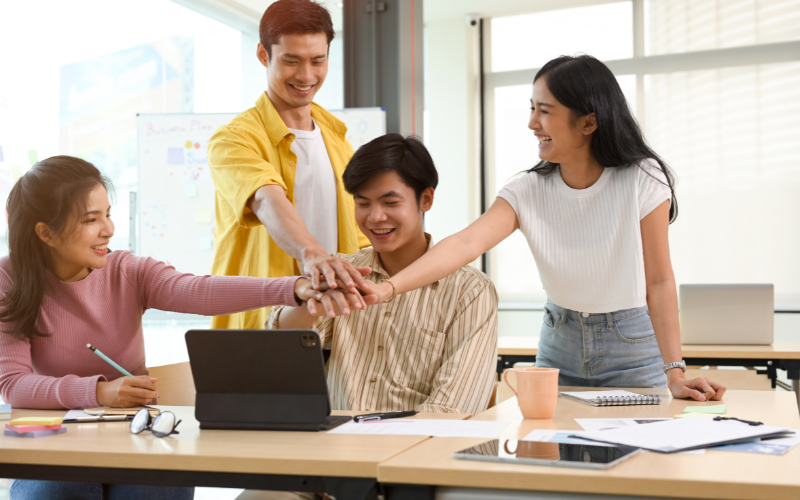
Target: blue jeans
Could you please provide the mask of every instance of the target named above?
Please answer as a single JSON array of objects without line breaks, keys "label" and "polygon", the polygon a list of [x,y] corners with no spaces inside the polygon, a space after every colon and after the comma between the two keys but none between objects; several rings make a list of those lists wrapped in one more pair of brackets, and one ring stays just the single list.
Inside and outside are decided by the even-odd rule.
[{"label": "blue jeans", "polygon": [[536,361],[536,367],[550,367],[559,369],[559,385],[565,386],[662,388],[667,386],[667,379],[663,369],[663,363],[647,307],[623,310],[610,313],[590,314],[564,309],[548,301],[545,307]]},{"label": "blue jeans", "polygon": [[10,490],[10,500],[37,500],[41,499],[56,500],[136,500],[140,499],[157,500],[192,500],[194,496],[194,487],[176,487],[125,485],[104,485],[97,483],[60,482],[52,481],[27,480],[14,480]]}]

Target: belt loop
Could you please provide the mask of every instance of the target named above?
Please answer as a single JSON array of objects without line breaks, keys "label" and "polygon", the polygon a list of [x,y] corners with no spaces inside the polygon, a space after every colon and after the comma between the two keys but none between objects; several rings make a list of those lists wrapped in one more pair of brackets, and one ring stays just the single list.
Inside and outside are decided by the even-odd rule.
[{"label": "belt loop", "polygon": [[607,318],[607,329],[610,330],[612,329],[613,322],[614,322],[613,318],[613,314],[611,312],[607,312],[606,314]]}]

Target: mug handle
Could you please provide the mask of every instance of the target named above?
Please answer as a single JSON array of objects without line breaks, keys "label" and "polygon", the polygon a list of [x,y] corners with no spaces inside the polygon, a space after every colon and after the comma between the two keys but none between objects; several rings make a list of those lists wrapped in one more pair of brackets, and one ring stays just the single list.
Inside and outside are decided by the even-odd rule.
[{"label": "mug handle", "polygon": [[514,392],[515,396],[518,396],[517,392],[511,385],[508,381],[507,379],[507,375],[511,370],[512,372],[513,368],[511,369],[505,370],[503,374],[503,379],[507,386]]},{"label": "mug handle", "polygon": [[516,450],[513,452],[510,451],[508,447],[509,440],[506,440],[504,444],[504,448],[507,454],[512,455],[516,455]]}]

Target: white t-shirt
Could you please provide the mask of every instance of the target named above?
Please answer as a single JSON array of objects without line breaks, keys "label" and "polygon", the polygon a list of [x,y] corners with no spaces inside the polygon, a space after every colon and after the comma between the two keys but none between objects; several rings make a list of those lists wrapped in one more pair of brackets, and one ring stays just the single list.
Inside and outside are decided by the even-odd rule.
[{"label": "white t-shirt", "polygon": [[[637,166],[606,168],[596,183],[588,188],[580,190],[572,189],[564,182],[558,169],[546,178],[537,173],[524,173],[514,178],[499,191],[498,197],[505,199],[516,212],[522,232],[526,238],[535,259],[544,289],[552,303],[571,310],[592,313],[612,312],[646,305],[646,289],[640,221],[663,202],[671,198],[670,189]],[[652,159],[641,164],[656,178],[666,183],[666,178]]]},{"label": "white t-shirt", "polygon": [[315,122],[313,131],[289,129],[295,136],[290,149],[297,156],[294,189],[295,207],[313,237],[318,241],[329,255],[338,252],[338,218],[336,177],[319,127]]}]

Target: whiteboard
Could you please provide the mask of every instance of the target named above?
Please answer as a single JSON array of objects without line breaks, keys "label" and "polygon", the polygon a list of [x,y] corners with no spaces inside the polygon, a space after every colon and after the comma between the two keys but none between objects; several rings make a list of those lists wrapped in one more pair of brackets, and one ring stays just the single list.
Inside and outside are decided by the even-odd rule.
[{"label": "whiteboard", "polygon": [[[217,128],[230,122],[238,114],[232,113],[198,114],[178,113],[174,114],[139,114],[137,123],[139,164],[137,206],[137,255],[153,257],[174,266],[178,271],[201,275],[209,275],[214,255],[213,237],[214,229],[214,186],[210,175],[206,153],[209,140]],[[385,111],[379,107],[336,110],[330,112],[345,123],[348,129],[346,136],[355,149],[375,138],[385,134],[386,126]]]}]

